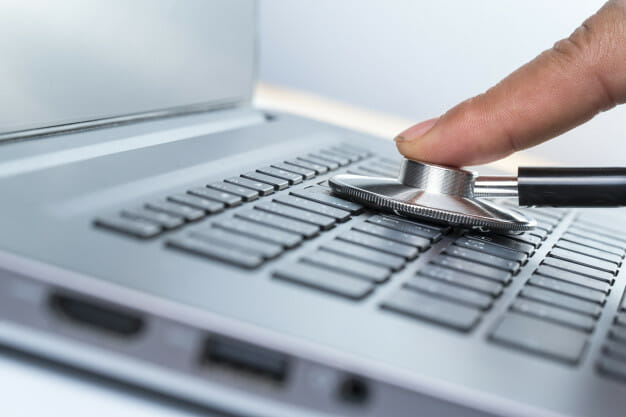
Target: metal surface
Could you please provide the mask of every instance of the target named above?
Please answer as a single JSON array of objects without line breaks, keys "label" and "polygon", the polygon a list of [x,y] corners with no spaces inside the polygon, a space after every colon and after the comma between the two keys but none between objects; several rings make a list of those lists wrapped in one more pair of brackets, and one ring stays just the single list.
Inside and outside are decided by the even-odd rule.
[{"label": "metal surface", "polygon": [[404,160],[398,179],[345,174],[336,176],[329,181],[334,192],[383,211],[390,211],[402,216],[420,218],[462,227],[467,227],[484,231],[520,231],[531,230],[536,223],[515,210],[507,209],[489,201],[478,198],[475,192],[475,186],[479,184],[479,197],[507,197],[514,196],[514,180],[508,178],[492,177],[481,183],[474,172],[446,167],[409,160]]}]

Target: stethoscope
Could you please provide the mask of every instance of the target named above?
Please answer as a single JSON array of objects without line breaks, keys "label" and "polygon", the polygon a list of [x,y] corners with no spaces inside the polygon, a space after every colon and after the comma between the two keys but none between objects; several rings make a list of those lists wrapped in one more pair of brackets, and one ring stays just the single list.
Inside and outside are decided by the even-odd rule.
[{"label": "stethoscope", "polygon": [[405,159],[402,164],[398,178],[386,178],[344,174],[338,175],[329,180],[333,192],[373,208],[411,218],[425,219],[447,224],[486,231],[523,231],[532,229],[536,222],[514,209],[508,209],[488,200],[507,197],[517,197],[520,206],[587,207],[612,207],[626,205],[626,168],[565,168],[519,167],[517,177],[478,176],[476,172]]}]

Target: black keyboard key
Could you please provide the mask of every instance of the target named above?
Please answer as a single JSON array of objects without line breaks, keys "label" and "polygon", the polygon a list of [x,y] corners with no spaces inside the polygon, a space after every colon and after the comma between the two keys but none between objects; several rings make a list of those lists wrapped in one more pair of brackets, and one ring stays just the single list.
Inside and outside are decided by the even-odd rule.
[{"label": "black keyboard key", "polygon": [[196,209],[205,211],[206,213],[213,214],[223,211],[225,206],[224,203],[218,202],[195,196],[188,194],[178,194],[171,196],[167,197],[168,200],[175,203],[191,207]]},{"label": "black keyboard key", "polygon": [[364,298],[374,290],[375,285],[369,281],[347,275],[317,266],[299,262],[301,263],[292,263],[281,266],[281,268],[274,272],[274,277],[291,282],[355,300]]},{"label": "black keyboard key", "polygon": [[547,256],[542,262],[542,265],[546,265],[579,274],[612,284],[615,278],[612,273],[602,271],[575,263]]},{"label": "black keyboard key", "polygon": [[229,207],[234,207],[240,205],[242,202],[242,197],[228,193],[204,187],[198,187],[187,191],[188,194],[194,195],[203,198],[223,203]]},{"label": "black keyboard key", "polygon": [[394,255],[401,256],[407,259],[413,259],[418,256],[419,250],[414,247],[399,243],[393,241],[352,230],[336,236],[339,239]]},{"label": "black keyboard key", "polygon": [[383,302],[381,306],[382,308],[423,320],[446,326],[457,330],[466,332],[471,330],[479,322],[481,314],[479,310],[461,305],[457,303],[435,298],[431,296],[405,289],[401,289]]},{"label": "black keyboard key", "polygon": [[540,247],[543,241],[541,237],[526,232],[521,234],[509,234],[505,236],[510,239],[515,240],[531,245],[536,249]]},{"label": "black keyboard key", "polygon": [[420,251],[424,251],[430,247],[431,243],[430,239],[392,229],[366,222],[354,226],[353,229],[358,231],[398,242],[407,245],[417,247]]},{"label": "black keyboard key", "polygon": [[134,209],[127,209],[122,212],[122,216],[134,219],[139,219],[158,224],[165,229],[173,229],[184,224],[184,220],[177,216],[173,216],[169,214],[145,209],[146,208],[138,208]]},{"label": "black keyboard key", "polygon": [[460,237],[453,243],[456,245],[499,257],[519,262],[523,265],[527,260],[528,256],[524,253],[513,250],[479,240],[471,239],[464,237]]},{"label": "black keyboard key", "polygon": [[175,237],[167,240],[167,246],[189,253],[225,262],[246,268],[256,268],[262,264],[263,259],[260,255],[243,253],[240,249],[235,249],[230,247],[226,247],[222,244],[196,239],[189,237]]},{"label": "black keyboard key", "polygon": [[354,259],[349,258],[326,251],[321,250],[304,256],[302,261],[319,265],[351,275],[357,276],[376,283],[381,283],[385,281],[390,277],[391,271],[388,267],[374,265]]},{"label": "black keyboard key", "polygon": [[536,228],[532,230],[524,233],[526,235],[530,235],[535,236],[539,238],[543,241],[545,241],[550,233],[550,232],[544,229]]},{"label": "black keyboard key", "polygon": [[357,214],[363,211],[363,206],[357,203],[350,202],[331,195],[329,191],[319,187],[310,187],[308,188],[291,191],[290,194],[293,195],[333,207],[348,211],[353,214]]},{"label": "black keyboard key", "polygon": [[398,256],[385,253],[346,242],[338,240],[333,240],[323,244],[322,248],[328,251],[341,254],[345,256],[357,259],[370,263],[387,267],[395,271],[402,269],[406,261],[403,257]]},{"label": "black keyboard key", "polygon": [[406,288],[428,294],[434,297],[441,298],[456,302],[480,309],[485,310],[491,307],[493,300],[491,296],[465,288],[448,284],[444,282],[418,275],[410,278],[405,284]]},{"label": "black keyboard key", "polygon": [[243,201],[252,201],[258,199],[259,195],[258,191],[243,187],[234,184],[223,182],[216,182],[207,185],[207,187],[220,191],[225,192],[242,197]]},{"label": "black keyboard key", "polygon": [[325,230],[332,228],[336,222],[334,218],[299,209],[274,202],[268,202],[255,205],[255,209],[275,214],[315,225]]},{"label": "black keyboard key", "polygon": [[499,323],[491,335],[491,339],[496,342],[514,347],[534,353],[574,364],[580,360],[587,344],[587,338],[585,333],[581,332],[546,321],[531,317],[514,313],[507,313]]},{"label": "black keyboard key", "polygon": [[309,154],[305,156],[296,158],[299,160],[302,160],[306,162],[310,162],[316,164],[324,166],[330,170],[335,170],[339,167],[339,163],[333,161],[332,163],[331,161],[321,158],[320,159],[317,155]]},{"label": "black keyboard key", "polygon": [[488,294],[495,297],[499,296],[502,293],[503,285],[497,282],[487,279],[446,268],[430,264],[425,266],[418,271],[418,274],[426,276],[452,284],[468,288]]},{"label": "black keyboard key", "polygon": [[270,167],[265,167],[257,169],[256,171],[263,174],[283,179],[288,181],[290,185],[295,185],[301,183],[303,180],[303,176],[292,172],[269,166]]},{"label": "black keyboard key", "polygon": [[312,170],[319,175],[323,174],[329,171],[328,166],[323,165],[299,159],[289,160],[285,161],[285,164]]},{"label": "black keyboard key", "polygon": [[576,235],[569,232],[567,232],[562,235],[560,242],[566,241],[574,243],[583,246],[593,248],[622,257],[625,253],[624,248],[614,245],[605,243],[594,239]]},{"label": "black keyboard key", "polygon": [[606,298],[606,294],[600,291],[556,279],[546,277],[539,275],[533,275],[528,282],[531,285],[544,288],[590,301],[603,305]]},{"label": "black keyboard key", "polygon": [[280,255],[284,250],[282,246],[262,241],[219,228],[212,227],[210,228],[204,228],[193,231],[191,235],[195,238],[206,240],[228,247],[241,250],[245,253],[259,255],[266,259],[271,259]]},{"label": "black keyboard key", "polygon": [[529,256],[532,256],[536,248],[532,245],[521,242],[499,235],[491,235],[471,233],[464,236],[468,238],[484,242],[520,252],[524,253]]},{"label": "black keyboard key", "polygon": [[574,252],[593,257],[610,262],[614,263],[618,266],[622,261],[622,256],[603,250],[599,248],[591,248],[587,246],[565,240],[561,239],[556,243],[556,247]]},{"label": "black keyboard key", "polygon": [[152,210],[166,213],[183,218],[187,221],[193,221],[201,219],[205,216],[205,212],[185,205],[177,204],[172,202],[166,201],[155,201],[146,204],[146,208]]},{"label": "black keyboard key", "polygon": [[109,216],[97,218],[94,222],[95,225],[137,237],[142,238],[150,238],[157,235],[162,231],[161,226],[154,223],[137,218],[138,219],[132,219],[120,216]]},{"label": "black keyboard key", "polygon": [[484,265],[449,256],[441,255],[434,258],[431,262],[434,264],[457,270],[465,273],[479,276],[493,280],[507,285],[511,280],[512,276],[510,272]]},{"label": "black keyboard key", "polygon": [[542,265],[534,272],[537,274],[561,280],[567,282],[579,285],[601,291],[606,294],[608,294],[611,285],[607,282],[591,278],[561,269],[556,268],[546,265]]},{"label": "black keyboard key", "polygon": [[412,234],[426,238],[433,242],[437,241],[441,238],[443,234],[442,232],[420,224],[395,218],[395,217],[380,215],[375,215],[367,219],[367,222],[402,232]]},{"label": "black keyboard key", "polygon": [[571,311],[566,310],[539,302],[529,300],[522,298],[518,298],[514,302],[510,309],[519,313],[536,317],[540,319],[546,320],[561,324],[582,330],[587,332],[591,332],[595,325],[595,321],[592,317]]},{"label": "black keyboard key", "polygon": [[323,204],[292,195],[282,195],[274,198],[273,201],[290,206],[309,211],[336,219],[338,221],[343,222],[349,220],[351,215],[349,211],[339,209]]},{"label": "black keyboard key", "polygon": [[597,366],[600,373],[601,373],[612,378],[618,378],[616,379],[626,380],[626,363],[622,359],[618,359],[610,357],[602,357],[599,361]]},{"label": "black keyboard key", "polygon": [[346,158],[338,156],[333,156],[328,154],[318,153],[310,153],[312,154],[308,154],[305,158],[310,158],[314,157],[315,158],[324,161],[328,161],[328,163],[338,164],[340,166],[346,166],[350,164],[350,161]]},{"label": "black keyboard key", "polygon": [[236,213],[235,216],[240,218],[274,227],[284,231],[296,233],[307,238],[313,237],[319,234],[320,228],[314,225],[291,219],[278,215],[257,210],[250,210],[246,211],[241,211]]},{"label": "black keyboard key", "polygon": [[553,248],[547,256],[564,260],[585,266],[614,274],[617,272],[618,268],[616,264],[611,262],[605,261],[589,256],[584,255],[564,249],[558,248]]},{"label": "black keyboard key", "polygon": [[279,244],[286,248],[292,248],[302,243],[303,237],[299,234],[283,231],[275,228],[237,218],[229,218],[220,220],[214,223],[214,226],[233,231],[259,239],[274,243]]},{"label": "black keyboard key", "polygon": [[588,301],[576,298],[549,290],[537,287],[529,286],[525,286],[522,290],[520,294],[522,297],[545,303],[551,305],[574,311],[589,315],[593,317],[598,317],[601,311],[602,307],[595,303]]},{"label": "black keyboard key", "polygon": [[487,254],[474,250],[454,245],[450,245],[446,249],[444,253],[450,256],[459,258],[475,262],[507,271],[515,275],[520,270],[520,266],[519,262],[502,258]]},{"label": "black keyboard key", "polygon": [[272,186],[277,190],[281,190],[285,189],[289,187],[289,181],[285,179],[280,178],[264,174],[257,172],[250,172],[240,175],[244,178],[260,182],[265,183]]},{"label": "black keyboard key", "polygon": [[223,181],[229,183],[254,190],[258,192],[262,196],[266,196],[272,194],[274,191],[274,186],[269,184],[264,183],[259,181],[255,181],[247,178],[239,177],[233,177],[227,178]]},{"label": "black keyboard key", "polygon": [[272,167],[286,171],[294,173],[299,174],[305,178],[306,180],[314,178],[316,176],[316,172],[313,170],[297,166],[286,164],[288,163],[273,163]]}]

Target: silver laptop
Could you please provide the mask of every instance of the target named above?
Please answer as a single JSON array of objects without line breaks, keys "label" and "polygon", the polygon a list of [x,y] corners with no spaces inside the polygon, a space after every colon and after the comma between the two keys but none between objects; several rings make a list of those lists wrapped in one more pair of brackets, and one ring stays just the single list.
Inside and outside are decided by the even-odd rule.
[{"label": "silver laptop", "polygon": [[396,176],[399,158],[390,142],[301,118],[251,108],[250,100],[255,79],[256,6],[252,0],[174,0],[44,2],[26,1],[5,3],[0,14],[0,196],[0,341],[3,345],[185,401],[234,414],[262,416],[486,416],[622,416],[626,407],[626,304],[622,299],[625,276],[622,266],[626,245],[626,221],[622,210],[525,209],[538,223],[536,230],[518,235],[481,234],[371,211],[333,195],[326,180],[340,172]]}]

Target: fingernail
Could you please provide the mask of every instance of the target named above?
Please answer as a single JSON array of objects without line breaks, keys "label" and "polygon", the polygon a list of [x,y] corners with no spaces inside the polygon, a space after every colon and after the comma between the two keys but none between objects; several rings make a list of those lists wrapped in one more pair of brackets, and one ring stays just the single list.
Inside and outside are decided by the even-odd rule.
[{"label": "fingernail", "polygon": [[414,125],[402,132],[393,139],[398,142],[412,140],[420,137],[427,133],[436,123],[440,119],[437,117],[419,123]]}]

